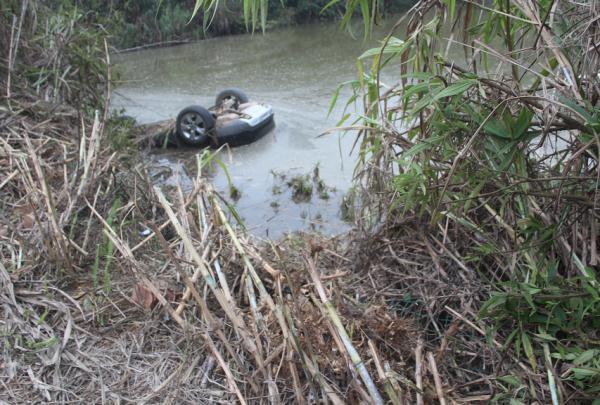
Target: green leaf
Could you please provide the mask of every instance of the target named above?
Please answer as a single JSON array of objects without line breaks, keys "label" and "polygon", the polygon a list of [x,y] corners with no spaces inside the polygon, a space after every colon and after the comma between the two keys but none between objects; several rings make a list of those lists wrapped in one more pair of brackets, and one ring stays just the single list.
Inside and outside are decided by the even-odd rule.
[{"label": "green leaf", "polygon": [[513,140],[519,140],[523,134],[527,131],[533,117],[533,113],[527,108],[523,108],[520,113],[515,123],[514,121],[512,135],[513,133]]},{"label": "green leaf", "polygon": [[403,98],[408,101],[412,95],[421,92],[429,92],[439,88],[441,85],[441,83],[433,82],[425,82],[407,86],[403,94]]},{"label": "green leaf", "polygon": [[364,27],[364,39],[366,40],[368,36],[370,29],[370,19],[369,0],[359,0],[360,2],[360,6],[363,19]]},{"label": "green leaf", "polygon": [[261,0],[260,6],[261,18],[261,28],[264,35],[267,21],[268,7],[268,0]]},{"label": "green leaf", "polygon": [[394,37],[390,37],[385,47],[381,46],[382,47],[372,48],[364,52],[358,59],[363,59],[376,56],[380,54],[400,54],[406,50],[408,46],[413,41],[408,41],[406,42],[398,38]]},{"label": "green leaf", "polygon": [[586,379],[590,377],[594,377],[600,375],[600,369],[588,368],[572,368],[571,370],[573,374],[575,379]]},{"label": "green leaf", "polygon": [[503,121],[495,119],[489,119],[484,125],[484,130],[489,133],[498,137],[505,139],[511,139],[511,136],[509,128],[507,128]]},{"label": "green leaf", "polygon": [[489,299],[485,302],[480,311],[480,315],[483,316],[488,316],[492,311],[495,308],[502,305],[503,306],[506,302],[506,298],[507,298],[505,294],[496,294],[498,295],[494,295]]},{"label": "green leaf", "polygon": [[523,348],[531,366],[535,372],[537,367],[537,362],[529,336],[524,332],[523,332],[521,336],[522,344],[523,344]]},{"label": "green leaf", "polygon": [[580,366],[586,363],[600,355],[600,350],[598,350],[591,349],[585,351],[572,361],[574,365]]},{"label": "green leaf", "polygon": [[442,89],[436,93],[432,96],[425,96],[414,105],[411,114],[414,114],[420,111],[426,107],[441,99],[458,95],[463,93],[471,87],[477,83],[477,81],[472,79],[465,79],[452,84],[449,86]]},{"label": "green leaf", "polygon": [[502,349],[503,351],[507,349],[510,345],[517,334],[518,333],[518,329],[514,329],[509,335],[503,345],[502,344]]},{"label": "green leaf", "polygon": [[411,157],[435,145],[445,137],[441,136],[436,136],[427,139],[423,141],[416,144],[407,151],[401,154],[402,157],[405,158]]},{"label": "green leaf", "polygon": [[243,3],[243,9],[244,21],[246,29],[247,30],[249,29],[250,23],[251,5],[251,1],[253,0],[244,0]]},{"label": "green leaf", "polygon": [[547,341],[556,341],[556,338],[555,338],[547,333],[542,331],[542,332],[534,334],[534,336],[535,336],[542,340]]},{"label": "green leaf", "polygon": [[513,375],[505,375],[507,376],[503,376],[497,377],[497,380],[504,382],[515,387],[518,387],[523,385],[519,378]]},{"label": "green leaf", "polygon": [[332,0],[324,6],[320,11],[320,14],[322,14],[328,9],[339,2],[341,0]]},{"label": "green leaf", "polygon": [[444,2],[446,5],[450,10],[450,19],[453,20],[455,15],[456,1],[457,0],[444,0]]},{"label": "green leaf", "polygon": [[574,100],[566,98],[561,96],[559,99],[561,101],[567,106],[586,120],[586,123],[591,123],[594,119],[593,115],[587,110],[578,104]]},{"label": "green leaf", "polygon": [[[199,10],[203,5],[204,4],[204,0],[196,0],[192,14],[188,23],[191,22]],[[159,5],[160,7],[160,4]]]}]

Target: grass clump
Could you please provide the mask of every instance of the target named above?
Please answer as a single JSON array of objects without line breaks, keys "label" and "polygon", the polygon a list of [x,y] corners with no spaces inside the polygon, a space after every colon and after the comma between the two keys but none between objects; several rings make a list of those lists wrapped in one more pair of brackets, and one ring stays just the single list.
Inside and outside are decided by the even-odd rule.
[{"label": "grass clump", "polygon": [[128,150],[132,150],[135,145],[132,136],[136,121],[134,118],[123,115],[115,115],[107,121],[106,128],[107,135],[110,146],[113,151],[120,152]]},{"label": "grass clump", "polygon": [[240,190],[235,186],[232,184],[230,184],[229,187],[229,197],[235,202],[236,202],[240,199],[242,195]]},{"label": "grass clump", "polygon": [[286,184],[291,188],[292,192],[292,198],[294,202],[307,202],[311,200],[313,192],[313,185],[309,176],[307,175],[297,175],[289,180]]},{"label": "grass clump", "polygon": [[353,223],[356,220],[355,213],[357,209],[357,193],[356,189],[352,187],[345,194],[342,199],[340,207],[340,213],[342,220]]}]

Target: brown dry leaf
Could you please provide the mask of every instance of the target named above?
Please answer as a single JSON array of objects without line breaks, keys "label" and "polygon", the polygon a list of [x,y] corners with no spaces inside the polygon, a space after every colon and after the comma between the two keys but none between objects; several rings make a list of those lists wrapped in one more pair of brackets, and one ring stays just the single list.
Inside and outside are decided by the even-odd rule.
[{"label": "brown dry leaf", "polygon": [[133,287],[132,296],[132,300],[137,304],[142,307],[146,310],[150,310],[157,304],[157,300],[150,290],[145,287],[142,283],[138,283]]},{"label": "brown dry leaf", "polygon": [[21,227],[24,229],[31,229],[35,223],[34,209],[31,204],[27,204],[19,207],[15,210],[18,214],[20,221]]},{"label": "brown dry leaf", "polygon": [[23,216],[21,222],[21,227],[25,229],[31,229],[33,226],[35,222],[34,214],[30,213]]}]

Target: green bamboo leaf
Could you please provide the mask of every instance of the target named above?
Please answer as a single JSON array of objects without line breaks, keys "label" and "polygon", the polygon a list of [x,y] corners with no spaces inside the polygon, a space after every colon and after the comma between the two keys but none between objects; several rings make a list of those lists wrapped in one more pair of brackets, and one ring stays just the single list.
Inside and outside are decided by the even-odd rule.
[{"label": "green bamboo leaf", "polygon": [[359,79],[359,84],[362,89],[365,85],[364,81],[365,77],[365,74],[364,74],[362,62],[359,60],[358,59],[356,63],[357,65],[357,75]]},{"label": "green bamboo leaf", "polygon": [[533,117],[533,113],[527,108],[523,108],[520,113],[517,119],[514,123],[512,132],[513,136],[513,140],[520,140],[521,136],[525,134],[530,125],[531,121]]},{"label": "green bamboo leaf", "polygon": [[344,114],[340,120],[336,123],[336,127],[342,126],[350,117],[352,115],[348,114]]},{"label": "green bamboo leaf", "polygon": [[[406,49],[413,41],[404,41],[400,39],[395,37],[391,37],[385,46],[382,45],[381,47],[372,48],[364,52],[358,59],[363,59],[376,56],[382,53],[385,54],[397,54],[399,55],[406,50]],[[381,50],[383,46],[383,51]]]},{"label": "green bamboo leaf", "polygon": [[484,125],[484,130],[489,133],[498,137],[509,140],[511,137],[510,130],[506,126],[503,121],[495,119],[489,119]]},{"label": "green bamboo leaf", "polygon": [[496,294],[486,301],[480,310],[480,316],[486,317],[490,315],[493,309],[499,306],[504,306],[506,302],[506,294]]},{"label": "green bamboo leaf", "polygon": [[366,40],[368,36],[370,29],[370,17],[369,4],[369,0],[359,0],[360,2],[360,6],[363,19],[364,29],[364,39]]},{"label": "green bamboo leaf", "polygon": [[444,2],[446,5],[450,10],[450,19],[453,20],[455,15],[456,1],[457,0],[444,0]]},{"label": "green bamboo leaf", "polygon": [[327,114],[328,117],[330,115],[337,102],[337,100],[339,96],[341,88],[341,86],[338,86],[335,90],[332,96],[329,106]]},{"label": "green bamboo leaf", "polygon": [[321,9],[320,14],[322,14],[328,9],[339,2],[341,0],[332,0],[328,3]]},{"label": "green bamboo leaf", "polygon": [[357,0],[348,0],[346,3],[346,9],[340,25],[342,29],[346,29],[351,19],[357,4]]},{"label": "green bamboo leaf", "polygon": [[571,370],[573,374],[575,379],[586,379],[600,375],[600,369],[590,368],[572,368]]},{"label": "green bamboo leaf", "polygon": [[402,154],[402,158],[408,158],[413,156],[431,147],[440,141],[445,138],[442,136],[435,136],[418,143]]},{"label": "green bamboo leaf", "polygon": [[268,9],[268,0],[261,0],[260,4],[261,20],[261,27],[263,34],[264,34],[266,26]]},{"label": "green bamboo leaf", "polygon": [[497,380],[501,381],[513,386],[514,387],[519,387],[523,385],[520,379],[517,377],[513,375],[508,375],[504,376],[501,376],[497,377]]},{"label": "green bamboo leaf", "polygon": [[521,340],[523,345],[523,348],[531,366],[532,366],[533,370],[536,371],[537,363],[536,359],[530,339],[528,335],[524,332],[523,332],[521,336]]},{"label": "green bamboo leaf", "polygon": [[588,124],[594,121],[594,117],[593,116],[588,110],[584,108],[575,101],[571,99],[569,99],[561,95],[558,99],[571,109],[585,119]]},{"label": "green bamboo leaf", "polygon": [[247,31],[249,28],[250,18],[251,8],[251,4],[252,0],[244,0],[243,3],[243,11],[244,21],[246,29]]},{"label": "green bamboo leaf", "polygon": [[600,351],[598,350],[591,349],[585,351],[572,361],[574,365],[579,366],[583,365],[593,359],[600,355]]},{"label": "green bamboo leaf", "polygon": [[188,23],[191,22],[196,15],[197,13],[204,4],[205,0],[196,0],[192,14]]},{"label": "green bamboo leaf", "polygon": [[534,335],[542,340],[547,341],[556,341],[557,339],[545,332],[541,332],[539,333],[535,333]]},{"label": "green bamboo leaf", "polygon": [[464,80],[454,83],[440,91],[434,98],[436,100],[447,97],[453,96],[464,93],[467,90],[474,85],[477,84],[477,80],[471,79],[467,79],[469,80]]},{"label": "green bamboo leaf", "polygon": [[457,82],[439,91],[432,96],[425,96],[414,105],[411,114],[417,113],[428,106],[441,99],[458,95],[463,93],[477,83],[477,80],[469,79],[465,79]]},{"label": "green bamboo leaf", "polygon": [[421,83],[407,86],[403,94],[403,98],[408,101],[414,94],[422,92],[428,92],[432,91],[441,87],[441,83],[431,82],[424,82],[426,83]]}]

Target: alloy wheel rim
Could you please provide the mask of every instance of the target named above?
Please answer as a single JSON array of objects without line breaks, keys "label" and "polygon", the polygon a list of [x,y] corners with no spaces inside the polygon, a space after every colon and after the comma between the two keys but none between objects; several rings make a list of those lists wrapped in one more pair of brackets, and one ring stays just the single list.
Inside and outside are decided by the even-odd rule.
[{"label": "alloy wheel rim", "polygon": [[192,140],[196,140],[205,134],[205,125],[204,121],[200,115],[194,112],[189,112],[184,115],[181,121],[182,125],[182,132],[185,137]]}]

